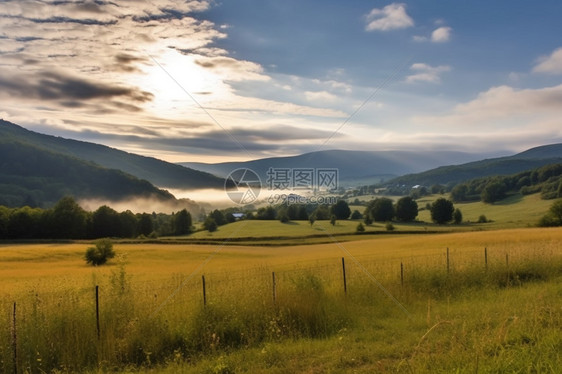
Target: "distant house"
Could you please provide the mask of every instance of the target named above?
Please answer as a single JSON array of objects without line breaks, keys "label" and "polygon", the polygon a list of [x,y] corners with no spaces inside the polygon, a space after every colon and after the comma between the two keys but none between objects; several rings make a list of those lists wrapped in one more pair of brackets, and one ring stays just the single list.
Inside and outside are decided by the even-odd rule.
[{"label": "distant house", "polygon": [[238,220],[242,219],[245,215],[244,213],[234,213],[232,214],[236,220]]}]

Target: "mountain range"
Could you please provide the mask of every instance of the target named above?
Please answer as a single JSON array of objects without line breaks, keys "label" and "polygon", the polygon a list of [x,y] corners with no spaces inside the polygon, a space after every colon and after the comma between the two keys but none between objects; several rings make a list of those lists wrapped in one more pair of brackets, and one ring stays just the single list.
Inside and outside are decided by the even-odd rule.
[{"label": "mountain range", "polygon": [[15,206],[49,206],[65,195],[71,195],[78,198],[99,198],[114,201],[135,197],[148,197],[162,201],[176,201],[175,197],[161,188],[174,188],[186,190],[203,189],[223,189],[226,178],[234,169],[247,168],[256,172],[265,184],[270,169],[294,169],[313,168],[338,169],[341,187],[380,183],[384,180],[386,185],[414,185],[455,184],[476,178],[495,175],[508,175],[540,167],[549,164],[562,163],[562,144],[540,146],[514,155],[482,159],[483,155],[459,152],[441,151],[367,151],[332,150],[315,152],[295,156],[258,159],[245,162],[231,162],[212,164],[186,162],[179,165],[122,151],[102,145],[41,134],[26,129],[10,122],[0,120],[0,205]]},{"label": "mountain range", "polygon": [[471,153],[448,151],[367,151],[333,150],[326,150],[288,157],[279,157],[259,159],[245,162],[228,162],[211,164],[205,163],[183,162],[179,165],[206,172],[219,176],[226,177],[234,170],[241,168],[251,169],[259,175],[262,183],[268,179],[267,173],[269,169],[321,168],[338,169],[340,186],[345,186],[376,183],[382,180],[388,180],[401,175],[419,172],[445,165],[464,163],[481,159],[479,155]]},{"label": "mountain range", "polygon": [[510,156],[487,159],[467,163],[459,165],[452,165],[435,168],[419,173],[404,175],[388,181],[387,185],[404,185],[408,186],[419,185],[429,186],[437,184],[456,184],[476,178],[498,175],[509,175],[541,167],[546,165],[562,163],[562,144],[552,144],[532,148],[520,153]]},{"label": "mountain range", "polygon": [[101,145],[46,135],[27,130],[10,122],[0,120],[0,205],[11,206],[49,206],[64,196],[69,195],[79,198],[93,198],[114,201],[133,198],[149,198],[161,201],[172,201],[176,198],[168,192],[156,187],[189,189],[206,188],[224,188],[224,179],[199,171],[194,170],[153,158],[136,155]]}]

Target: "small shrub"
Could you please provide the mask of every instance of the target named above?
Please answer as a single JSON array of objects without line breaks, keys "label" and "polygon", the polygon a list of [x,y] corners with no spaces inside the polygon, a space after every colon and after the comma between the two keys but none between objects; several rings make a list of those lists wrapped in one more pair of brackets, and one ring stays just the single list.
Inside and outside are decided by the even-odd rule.
[{"label": "small shrub", "polygon": [[387,222],[385,226],[385,227],[387,231],[391,231],[395,230],[395,228],[393,224],[391,223],[393,222]]},{"label": "small shrub", "polygon": [[359,232],[364,232],[365,230],[365,228],[362,223],[359,223],[356,228],[356,231]]},{"label": "small shrub", "polygon": [[110,259],[115,257],[115,253],[113,249],[113,243],[108,239],[100,239],[95,242],[95,247],[89,247],[86,251],[85,257],[86,263],[95,266],[99,266],[104,264]]},{"label": "small shrub", "polygon": [[486,216],[482,214],[483,215],[480,215],[477,222],[480,223],[487,223],[488,221],[488,220]]}]

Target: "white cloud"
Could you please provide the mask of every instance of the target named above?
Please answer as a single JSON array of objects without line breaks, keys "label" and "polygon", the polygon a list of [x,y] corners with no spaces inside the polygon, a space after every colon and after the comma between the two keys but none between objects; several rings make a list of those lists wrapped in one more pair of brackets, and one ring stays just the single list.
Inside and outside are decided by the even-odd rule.
[{"label": "white cloud", "polygon": [[305,96],[308,101],[319,102],[333,102],[337,100],[337,96],[334,95],[326,91],[308,91],[304,92]]},{"label": "white cloud", "polygon": [[368,31],[386,31],[406,28],[414,26],[414,21],[406,12],[406,4],[394,3],[389,5],[388,5],[381,9],[375,8],[366,16],[367,24],[365,28]]},{"label": "white cloud", "polygon": [[506,85],[493,87],[486,91],[479,94],[475,99],[465,103],[459,104],[449,113],[439,116],[427,116],[414,118],[414,122],[437,126],[464,128],[468,126],[479,128],[490,126],[507,129],[511,132],[519,126],[531,126],[537,121],[549,121],[556,124],[560,129],[562,114],[562,85],[535,89],[516,89]]},{"label": "white cloud", "polygon": [[552,74],[562,74],[562,47],[553,51],[550,56],[544,56],[538,59],[539,63],[533,68],[533,72]]},{"label": "white cloud", "polygon": [[436,29],[432,32],[430,37],[418,35],[413,36],[413,41],[418,42],[426,42],[430,41],[434,43],[443,43],[449,41],[451,37],[452,28],[450,27],[443,26]]},{"label": "white cloud", "polygon": [[452,28],[443,26],[438,28],[432,32],[431,37],[431,41],[437,43],[441,43],[449,41],[450,39]]},{"label": "white cloud", "polygon": [[449,66],[445,65],[441,65],[434,67],[424,63],[413,63],[409,70],[417,72],[406,77],[406,82],[409,83],[423,82],[434,83],[438,83],[441,81],[440,74],[452,70]]}]

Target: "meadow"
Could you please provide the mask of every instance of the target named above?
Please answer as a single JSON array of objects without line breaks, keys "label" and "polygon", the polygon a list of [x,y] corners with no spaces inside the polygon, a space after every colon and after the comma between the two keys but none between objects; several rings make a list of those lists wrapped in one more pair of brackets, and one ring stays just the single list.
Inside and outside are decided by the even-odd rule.
[{"label": "meadow", "polygon": [[[0,245],[0,371],[14,373],[14,363],[20,372],[98,372],[272,373],[301,372],[311,373],[382,372],[556,372],[562,365],[562,248],[562,229],[523,228],[484,231],[360,236],[357,240],[342,242],[334,235],[329,243],[281,246],[201,245],[179,243],[115,243],[118,256],[105,267],[87,267],[82,257],[89,243],[9,244]],[[99,325],[97,329],[95,287],[99,285]],[[346,266],[346,293],[343,285],[342,256]],[[205,279],[205,303],[202,288],[202,275]]]}]

